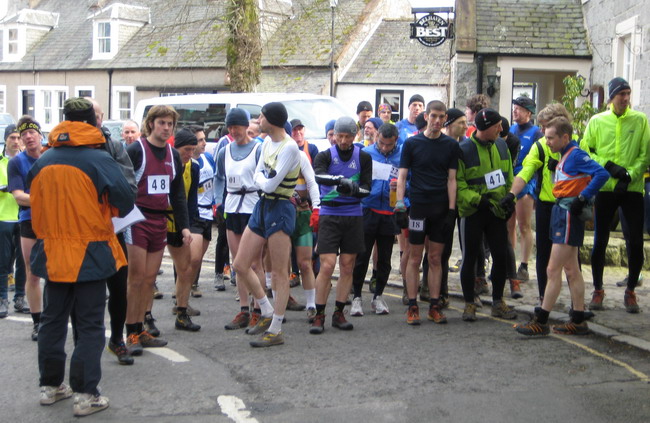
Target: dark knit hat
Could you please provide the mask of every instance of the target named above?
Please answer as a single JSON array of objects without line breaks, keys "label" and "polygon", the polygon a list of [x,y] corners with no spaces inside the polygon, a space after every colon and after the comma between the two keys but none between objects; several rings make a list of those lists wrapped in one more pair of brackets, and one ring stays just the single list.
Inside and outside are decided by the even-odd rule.
[{"label": "dark knit hat", "polygon": [[269,123],[272,125],[280,128],[284,128],[286,121],[287,123],[288,115],[286,108],[282,103],[278,102],[270,102],[263,106],[261,112]]},{"label": "dark knit hat", "polygon": [[370,122],[374,126],[377,131],[379,128],[383,123],[383,122],[380,118],[374,117],[367,120],[367,122]]},{"label": "dark knit hat", "polygon": [[524,108],[531,112],[533,114],[537,113],[536,112],[536,106],[535,102],[531,99],[527,97],[523,96],[520,96],[513,100],[513,104]]},{"label": "dark knit hat", "polygon": [[425,112],[421,112],[416,118],[415,121],[415,125],[418,131],[422,130],[427,126],[427,122],[425,118]]},{"label": "dark knit hat", "polygon": [[325,137],[327,137],[327,133],[331,130],[333,130],[335,126],[336,120],[333,119],[333,120],[328,121],[325,126]]},{"label": "dark knit hat", "polygon": [[19,133],[17,129],[15,124],[10,124],[5,128],[4,137],[5,142],[11,134],[14,133]]},{"label": "dark knit hat", "polygon": [[355,121],[349,117],[346,116],[338,118],[336,122],[334,127],[335,133],[348,133],[354,135],[356,135],[358,127]]},{"label": "dark knit hat", "polygon": [[17,124],[17,131],[22,135],[23,132],[30,129],[33,129],[42,134],[40,124],[32,117],[28,115],[23,115],[19,120]]},{"label": "dark knit hat", "polygon": [[424,99],[420,94],[416,94],[410,97],[408,105],[409,106],[414,102],[419,102],[423,104],[424,106]]},{"label": "dark knit hat", "polygon": [[451,108],[446,111],[446,120],[443,125],[443,127],[446,127],[450,125],[456,121],[456,120],[465,116],[464,112],[456,108]]},{"label": "dark knit hat", "polygon": [[622,90],[631,89],[629,83],[623,78],[619,77],[615,77],[610,81],[608,85],[609,93],[609,98],[610,100],[617,94]]},{"label": "dark knit hat", "polygon": [[292,129],[298,128],[299,127],[303,127],[305,126],[301,121],[300,119],[292,119],[290,122]]},{"label": "dark knit hat", "polygon": [[357,107],[357,111],[356,113],[358,114],[363,111],[368,111],[372,112],[373,110],[373,108],[370,102],[366,101],[362,101],[358,103]]},{"label": "dark knit hat", "polygon": [[501,122],[501,117],[497,111],[493,109],[489,108],[484,108],[477,113],[475,119],[475,124],[478,130],[483,131],[500,122]]},{"label": "dark knit hat", "polygon": [[293,129],[291,124],[289,121],[285,121],[283,128],[287,134],[287,135],[291,136],[292,132],[292,128]]},{"label": "dark knit hat", "polygon": [[63,112],[66,120],[78,122],[84,122],[93,126],[97,126],[97,122],[94,108],[92,103],[87,99],[79,97],[73,97],[66,100],[64,104]]},{"label": "dark knit hat", "polygon": [[187,145],[197,145],[198,141],[196,135],[186,128],[183,128],[176,132],[174,139],[174,148],[177,149]]},{"label": "dark knit hat", "polygon": [[503,139],[504,138],[508,135],[510,127],[510,125],[506,117],[501,117],[502,129],[501,133],[500,131],[500,135]]},{"label": "dark knit hat", "polygon": [[233,126],[243,126],[248,127],[249,125],[250,114],[245,110],[241,108],[232,108],[228,113],[225,120],[226,127]]}]

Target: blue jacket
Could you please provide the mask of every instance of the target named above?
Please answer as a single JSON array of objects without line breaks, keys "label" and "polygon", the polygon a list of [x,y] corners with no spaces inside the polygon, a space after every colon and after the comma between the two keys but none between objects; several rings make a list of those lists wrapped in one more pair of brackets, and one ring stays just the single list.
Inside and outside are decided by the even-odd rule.
[{"label": "blue jacket", "polygon": [[[362,200],[362,207],[376,210],[393,212],[393,207],[390,206],[390,180],[373,179],[370,194]],[[390,177],[397,179],[397,171],[399,167],[402,150],[402,144],[397,144],[393,150],[388,156],[384,156],[379,150],[376,143],[367,147],[362,150],[370,155],[373,161],[384,164],[392,164],[394,171],[394,176]],[[406,207],[409,207],[409,200],[405,196],[404,200]],[[406,191],[408,192],[408,182]]]}]

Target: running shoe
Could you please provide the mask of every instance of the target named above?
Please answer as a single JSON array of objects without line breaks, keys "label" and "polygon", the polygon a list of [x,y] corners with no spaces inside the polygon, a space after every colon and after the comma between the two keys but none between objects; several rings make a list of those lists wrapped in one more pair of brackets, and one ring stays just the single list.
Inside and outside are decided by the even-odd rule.
[{"label": "running shoe", "polygon": [[40,391],[40,405],[51,405],[61,400],[69,398],[73,395],[73,391],[69,386],[64,383],[58,386],[41,386]]},{"label": "running shoe", "polygon": [[248,333],[248,328],[252,328],[256,325],[259,320],[261,316],[261,314],[254,311],[253,311],[250,316],[248,327],[245,332]]},{"label": "running shoe", "polygon": [[465,306],[462,316],[462,320],[464,321],[473,322],[477,320],[476,312],[477,306],[475,303],[466,303]]},{"label": "running shoe", "polygon": [[[616,282],[616,286],[619,287],[627,287],[629,276],[627,276],[621,281]],[[635,286],[636,287],[641,287],[643,283],[643,276],[641,275],[639,275],[639,277]]]},{"label": "running shoe", "polygon": [[523,335],[530,336],[547,336],[550,332],[549,325],[538,322],[537,318],[533,317],[530,321],[524,324],[515,324],[514,327],[517,332]]},{"label": "running shoe", "polygon": [[9,274],[8,277],[8,290],[12,292],[15,291],[15,278],[13,274]]},{"label": "running shoe", "polygon": [[454,273],[455,273],[459,272],[462,265],[462,259],[458,259],[454,265],[449,267],[449,272]]},{"label": "running shoe", "polygon": [[153,297],[155,299],[161,299],[165,296],[164,295],[159,289],[157,285],[157,282],[154,282]]},{"label": "running shoe", "polygon": [[73,409],[74,416],[79,417],[90,415],[101,411],[109,407],[109,399],[105,396],[82,393],[77,393],[75,399]]},{"label": "running shoe", "polygon": [[602,310],[604,309],[603,305],[603,301],[605,296],[605,293],[603,289],[599,290],[594,290],[591,301],[589,304],[589,309],[592,310]]},{"label": "running shoe", "polygon": [[139,341],[143,348],[157,348],[166,346],[168,343],[167,341],[159,338],[154,337],[145,330],[138,335]]},{"label": "running shoe", "polygon": [[177,315],[175,323],[175,328],[181,330],[189,331],[192,332],[196,332],[200,330],[201,326],[197,324],[193,323],[190,317],[187,313],[182,313]]},{"label": "running shoe", "polygon": [[509,320],[516,319],[517,315],[514,309],[508,306],[503,300],[499,300],[494,302],[491,309],[491,314],[493,317],[497,317]]},{"label": "running shoe", "polygon": [[143,353],[143,348],[140,342],[138,334],[134,333],[128,335],[126,343],[128,353],[132,356],[141,356]]},{"label": "running shoe", "polygon": [[284,341],[282,332],[275,334],[268,332],[263,333],[258,340],[250,342],[250,345],[255,348],[261,348],[284,344]]},{"label": "running shoe", "polygon": [[410,306],[407,310],[407,324],[412,325],[420,325],[421,322],[419,314],[419,309],[417,305],[412,305],[414,306]]},{"label": "running shoe", "polygon": [[310,328],[310,334],[321,334],[324,332],[324,328],[325,314],[316,314]]},{"label": "running shoe", "polygon": [[31,335],[31,340],[35,342],[38,341],[39,323],[33,323],[33,325]]},{"label": "running shoe", "polygon": [[511,279],[509,280],[511,292],[511,297],[514,299],[518,299],[523,298],[523,294],[520,287],[521,280],[515,279]]},{"label": "running shoe", "polygon": [[151,316],[152,317],[149,317],[145,316],[144,323],[144,328],[151,336],[156,337],[160,336],[160,331],[157,327],[155,323],[156,319]]},{"label": "running shoe", "polygon": [[428,302],[430,299],[430,293],[427,281],[421,280],[421,284],[419,292],[420,296],[420,300],[424,302]]},{"label": "running shoe", "polygon": [[450,303],[449,297],[447,296],[441,296],[439,300],[439,304],[441,309],[444,309],[449,307]]},{"label": "running shoe", "polygon": [[476,277],[475,280],[475,293],[476,295],[480,295],[489,294],[489,288],[486,279],[483,277]]},{"label": "running shoe", "polygon": [[0,299],[0,318],[6,318],[8,314],[9,304],[8,300],[6,299]]},{"label": "running shoe", "polygon": [[223,275],[224,279],[231,279],[231,266],[227,264],[225,264],[223,270]]},{"label": "running shoe", "polygon": [[588,325],[586,321],[579,323],[575,323],[571,320],[563,324],[554,326],[553,327],[553,332],[558,334],[571,335],[588,335],[589,331]]},{"label": "running shoe", "polygon": [[215,290],[220,291],[225,291],[226,289],[224,279],[224,275],[220,273],[216,273],[214,279],[214,286]]},{"label": "running shoe", "polygon": [[362,307],[362,301],[361,297],[355,297],[353,299],[350,311],[350,315],[352,316],[359,317],[364,315]]},{"label": "running shoe", "polygon": [[289,278],[290,288],[293,288],[298,286],[301,284],[301,280],[299,275],[293,272],[292,272]]},{"label": "running shoe", "polygon": [[30,309],[25,300],[24,296],[16,296],[14,300],[14,310],[19,313],[28,314],[30,313]]},{"label": "running shoe", "polygon": [[353,330],[353,324],[349,322],[345,319],[344,313],[340,311],[335,311],[332,316],[332,326],[337,328],[341,330],[348,331]]},{"label": "running shoe", "polygon": [[191,296],[195,298],[199,298],[202,297],[202,292],[199,287],[198,284],[193,284],[191,288],[191,293],[190,291]]},{"label": "running shoe", "polygon": [[304,311],[305,309],[305,305],[298,303],[297,300],[290,295],[288,300],[286,309],[292,311]]},{"label": "running shoe", "polygon": [[382,315],[389,314],[389,309],[385,301],[382,296],[377,296],[376,298],[372,300],[371,305],[374,312],[378,315]]},{"label": "running shoe", "polygon": [[527,282],[529,279],[529,274],[528,269],[523,267],[523,263],[522,265],[521,263],[517,271],[516,278],[517,279],[523,282]]},{"label": "running shoe", "polygon": [[233,320],[224,326],[226,330],[235,330],[245,328],[249,326],[250,320],[250,312],[241,311],[235,316]]},{"label": "running shoe", "polygon": [[447,323],[447,319],[445,315],[443,313],[441,309],[440,305],[433,305],[435,306],[430,306],[429,311],[427,315],[427,319],[434,322],[435,323],[442,324]]},{"label": "running shoe", "polygon": [[134,362],[134,360],[129,353],[129,352],[123,339],[121,339],[116,343],[109,340],[107,345],[107,349],[117,357],[119,364],[124,365],[132,365]]},{"label": "running shoe", "polygon": [[316,310],[314,307],[310,307],[308,308],[307,309],[307,318],[309,323],[311,323],[313,322],[316,315]]},{"label": "running shoe", "polygon": [[247,334],[252,335],[256,335],[261,334],[267,331],[271,324],[272,320],[272,316],[267,317],[261,316],[254,327],[249,327],[246,331]]},{"label": "running shoe", "polygon": [[369,282],[369,292],[374,293],[375,293],[377,281],[377,278],[372,276]]},{"label": "running shoe", "polygon": [[627,312],[629,313],[633,313],[634,314],[639,313],[640,309],[638,305],[635,292],[626,289],[625,291],[624,298],[624,304]]}]

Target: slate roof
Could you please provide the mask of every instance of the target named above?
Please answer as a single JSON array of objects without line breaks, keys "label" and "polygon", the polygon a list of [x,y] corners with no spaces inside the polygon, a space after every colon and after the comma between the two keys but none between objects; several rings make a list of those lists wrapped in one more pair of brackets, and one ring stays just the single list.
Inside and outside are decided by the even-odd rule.
[{"label": "slate roof", "polygon": [[[143,26],[126,44],[120,47],[116,56],[109,60],[92,60],[92,16],[101,19],[110,18],[111,11],[90,10],[83,1],[80,6],[68,0],[41,0],[37,10],[60,13],[58,26],[42,38],[18,63],[0,63],[0,70],[41,70],[120,69],[201,68],[218,67],[222,68],[226,66],[225,43],[227,32],[223,19],[225,2],[221,0],[106,0],[104,8],[117,3],[149,7],[151,23]],[[330,50],[330,14],[329,0],[293,0],[294,17],[283,24],[263,46],[263,66],[281,67],[300,66],[328,66]],[[340,51],[348,35],[362,18],[368,0],[340,0],[336,9],[335,28],[335,51]],[[145,16],[138,10],[137,20],[142,20]],[[118,12],[121,16],[128,8],[119,8]],[[24,4],[18,7],[28,7]]]},{"label": "slate roof", "polygon": [[437,47],[427,47],[415,40],[410,39],[410,24],[413,20],[383,20],[340,82],[345,83],[355,83],[384,84],[388,82],[395,84],[422,85],[447,85],[449,81],[450,67],[450,48],[452,44],[449,39]]},{"label": "slate roof", "polygon": [[580,2],[569,0],[478,0],[476,5],[477,13],[477,53],[486,53],[524,55],[591,57]]}]

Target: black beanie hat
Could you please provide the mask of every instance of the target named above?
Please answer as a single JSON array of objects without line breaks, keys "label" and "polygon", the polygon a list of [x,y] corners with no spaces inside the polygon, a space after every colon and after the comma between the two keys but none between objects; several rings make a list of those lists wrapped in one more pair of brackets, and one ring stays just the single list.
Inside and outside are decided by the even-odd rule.
[{"label": "black beanie hat", "polygon": [[93,105],[89,100],[79,97],[74,97],[65,101],[63,110],[66,120],[71,121],[84,122],[93,126],[97,125],[96,117]]},{"label": "black beanie hat", "polygon": [[625,79],[620,77],[616,77],[611,80],[608,85],[609,93],[609,98],[610,100],[617,94],[621,91],[627,89],[631,89],[630,85]]},{"label": "black beanie hat", "polygon": [[484,108],[478,112],[475,118],[475,124],[478,130],[483,131],[500,122],[501,121],[501,117],[497,111],[493,109],[489,108]]},{"label": "black beanie hat", "polygon": [[504,138],[508,135],[510,127],[510,125],[506,117],[501,117],[502,126],[502,130],[500,134],[501,137]]},{"label": "black beanie hat", "polygon": [[409,107],[413,102],[422,102],[420,103],[424,104],[424,99],[420,94],[416,94],[412,96],[411,97],[408,104]]},{"label": "black beanie hat", "polygon": [[446,127],[450,125],[458,119],[463,117],[466,115],[462,111],[456,108],[451,108],[446,111],[446,120],[443,125],[443,127]]},{"label": "black beanie hat", "polygon": [[418,131],[422,130],[427,126],[427,122],[425,118],[425,112],[421,112],[416,118],[415,121],[415,125]]},{"label": "black beanie hat", "polygon": [[4,137],[5,142],[11,134],[14,133],[19,133],[17,129],[15,124],[10,124],[5,128]]},{"label": "black beanie hat", "polygon": [[177,149],[187,145],[197,145],[198,141],[196,135],[186,128],[183,128],[176,132],[174,139],[174,148]]},{"label": "black beanie hat", "polygon": [[371,103],[367,101],[362,101],[358,103],[357,107],[357,111],[356,113],[358,114],[363,111],[368,111],[372,112],[373,110]]},{"label": "black beanie hat", "polygon": [[242,126],[249,127],[249,116],[247,113],[247,111],[241,108],[232,108],[228,113],[225,120],[226,127],[233,126]]},{"label": "black beanie hat", "polygon": [[286,108],[282,103],[278,102],[270,102],[263,106],[261,112],[269,123],[275,126],[280,128],[284,128],[286,121],[287,123],[288,115]]}]

